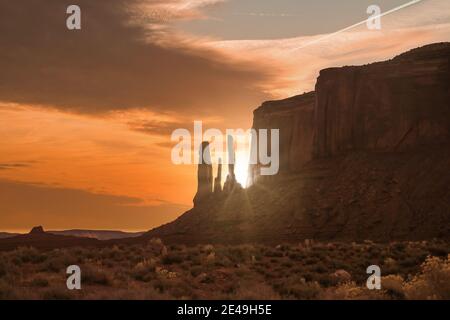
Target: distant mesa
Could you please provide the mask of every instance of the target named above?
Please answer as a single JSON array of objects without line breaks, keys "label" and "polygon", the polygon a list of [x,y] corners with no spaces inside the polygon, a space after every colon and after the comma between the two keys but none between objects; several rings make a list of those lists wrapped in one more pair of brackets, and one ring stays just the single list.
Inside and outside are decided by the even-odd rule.
[{"label": "distant mesa", "polygon": [[41,226],[35,226],[37,227],[33,227],[29,233],[30,234],[41,234],[45,233],[44,228]]},{"label": "distant mesa", "polygon": [[54,231],[48,230],[46,232],[42,226],[35,226],[29,233],[23,234],[17,234],[0,232],[0,251],[5,250],[12,250],[18,247],[25,246],[30,246],[42,249],[51,249],[78,246],[90,246],[92,247],[105,246],[118,243],[122,241],[126,243],[135,241],[137,239],[144,233],[142,232],[128,232],[108,230],[82,230],[76,229],[72,230]]}]

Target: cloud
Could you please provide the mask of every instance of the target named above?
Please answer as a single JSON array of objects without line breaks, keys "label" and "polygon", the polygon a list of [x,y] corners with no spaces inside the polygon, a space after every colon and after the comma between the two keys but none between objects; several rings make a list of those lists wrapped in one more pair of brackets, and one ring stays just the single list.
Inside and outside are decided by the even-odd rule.
[{"label": "cloud", "polygon": [[0,2],[0,29],[2,33],[0,40],[0,98],[5,102],[51,106],[70,111],[92,114],[99,114],[113,110],[125,110],[133,108],[145,108],[158,111],[190,112],[194,110],[207,113],[212,109],[225,110],[230,113],[243,105],[253,105],[267,96],[256,87],[258,83],[268,78],[268,74],[254,65],[241,63],[236,60],[228,61],[218,52],[188,39],[181,40],[166,36],[163,46],[158,40],[161,30],[149,28],[138,20],[134,13],[144,5],[161,9],[168,5],[174,5],[180,13],[196,10],[204,6],[218,3],[218,1],[168,1],[117,0],[103,1],[80,0],[76,2],[81,8],[82,30],[70,31],[65,27],[66,7],[73,2],[66,0],[18,0]]},{"label": "cloud", "polygon": [[441,0],[420,1],[422,2],[382,17],[382,30],[367,30],[365,23],[349,30],[328,34],[321,34],[291,38],[267,40],[245,40],[211,41],[210,45],[227,54],[231,57],[239,56],[242,52],[246,52],[246,58],[257,61],[265,60],[266,68],[277,70],[277,76],[262,84],[264,91],[269,92],[277,98],[282,98],[313,90],[320,70],[325,68],[352,65],[364,64],[389,59],[405,51],[434,42],[450,41],[450,2]]},{"label": "cloud", "polygon": [[132,230],[150,229],[172,220],[187,210],[186,206],[163,201],[158,205],[143,205],[142,200],[132,197],[93,193],[76,189],[54,187],[43,184],[32,184],[0,179],[0,225],[5,229],[29,229],[35,225],[43,225],[47,228],[53,229],[76,228],[90,228]]},{"label": "cloud", "polygon": [[4,170],[20,168],[25,168],[30,167],[32,166],[32,162],[10,162],[8,163],[0,163],[0,170]]},{"label": "cloud", "polygon": [[178,122],[163,121],[147,120],[140,121],[130,122],[129,125],[132,129],[154,135],[170,136],[174,130],[180,128],[184,128],[192,126],[192,123],[185,123],[185,124]]}]

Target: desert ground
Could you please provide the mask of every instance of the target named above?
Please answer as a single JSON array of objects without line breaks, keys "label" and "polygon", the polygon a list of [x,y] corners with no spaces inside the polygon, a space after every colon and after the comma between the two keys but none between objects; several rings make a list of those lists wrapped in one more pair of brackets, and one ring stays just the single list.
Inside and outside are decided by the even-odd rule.
[{"label": "desert ground", "polygon": [[[21,247],[11,251],[0,252],[0,299],[246,299],[450,299],[450,242],[440,240],[413,242],[396,242],[382,244],[366,241],[359,243],[323,243],[309,240],[296,244],[283,244],[275,246],[259,245],[201,245],[188,247],[183,245],[165,245],[160,239],[154,238],[143,244],[123,244],[100,248],[77,247],[51,250],[39,250],[32,247]],[[70,265],[78,265],[81,269],[81,290],[68,290],[66,286],[66,268]],[[367,277],[366,268],[373,264],[381,266],[381,290],[369,290],[366,286]]]}]

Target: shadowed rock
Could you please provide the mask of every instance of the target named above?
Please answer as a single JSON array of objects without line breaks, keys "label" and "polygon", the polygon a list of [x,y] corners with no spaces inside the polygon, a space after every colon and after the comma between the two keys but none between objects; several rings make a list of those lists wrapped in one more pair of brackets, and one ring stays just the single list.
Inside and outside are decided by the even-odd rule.
[{"label": "shadowed rock", "polygon": [[29,234],[40,234],[45,233],[43,227],[41,226],[35,226],[37,227],[33,227]]},{"label": "shadowed rock", "polygon": [[217,194],[221,193],[222,191],[222,187],[221,183],[222,177],[222,162],[220,158],[219,159],[218,168],[218,172],[217,176],[214,181],[214,193]]},{"label": "shadowed rock", "polygon": [[228,173],[224,186],[223,191],[227,193],[229,193],[233,191],[233,190],[237,188],[242,189],[242,186],[237,182],[234,170],[235,166],[235,161],[236,161],[235,157],[234,142],[233,136],[227,136],[228,159]]},{"label": "shadowed rock", "polygon": [[202,142],[199,152],[198,176],[198,185],[197,192],[194,198],[194,206],[198,205],[198,204],[206,199],[212,194],[213,188],[213,171],[211,161],[209,142]]}]

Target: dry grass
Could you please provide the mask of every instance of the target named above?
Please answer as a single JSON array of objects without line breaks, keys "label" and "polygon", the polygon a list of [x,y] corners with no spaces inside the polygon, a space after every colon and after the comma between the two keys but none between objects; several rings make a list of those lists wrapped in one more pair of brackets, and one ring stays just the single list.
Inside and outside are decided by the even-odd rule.
[{"label": "dry grass", "polygon": [[[153,239],[146,244],[112,246],[101,249],[77,248],[42,251],[31,248],[21,248],[8,252],[0,252],[0,299],[450,299],[450,243],[438,240],[419,242],[397,242],[389,244],[379,244],[367,241],[363,243],[315,243],[311,241],[295,245],[291,244],[275,246],[253,245],[226,246],[218,245],[207,245],[191,247],[181,246],[165,246],[160,239]],[[66,287],[66,267],[73,264],[80,265],[82,272],[82,291],[69,291]],[[380,266],[382,271],[382,290],[369,290],[364,286],[367,279],[366,268],[374,264]]]}]

